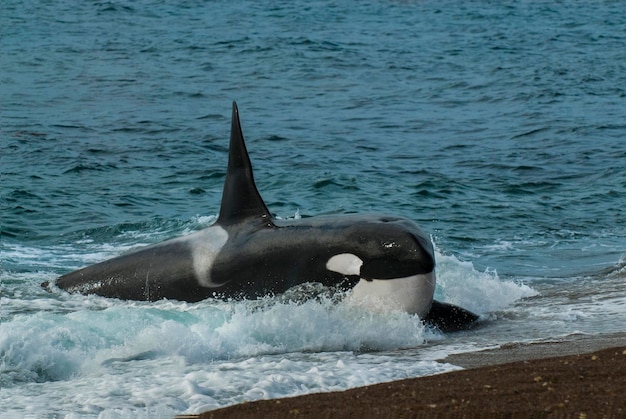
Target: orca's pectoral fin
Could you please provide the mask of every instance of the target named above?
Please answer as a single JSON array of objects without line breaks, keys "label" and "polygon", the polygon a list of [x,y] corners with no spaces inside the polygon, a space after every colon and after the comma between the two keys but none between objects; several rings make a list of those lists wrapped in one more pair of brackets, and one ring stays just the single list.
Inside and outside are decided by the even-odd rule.
[{"label": "orca's pectoral fin", "polygon": [[435,327],[444,332],[452,332],[471,329],[472,327],[476,326],[479,316],[469,311],[458,306],[433,300],[431,308],[429,312],[424,319],[424,321],[427,325]]}]

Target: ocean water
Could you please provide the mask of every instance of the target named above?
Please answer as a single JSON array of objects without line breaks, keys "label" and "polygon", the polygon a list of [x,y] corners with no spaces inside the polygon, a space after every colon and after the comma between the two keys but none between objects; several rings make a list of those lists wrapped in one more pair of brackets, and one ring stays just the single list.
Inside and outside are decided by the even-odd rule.
[{"label": "ocean water", "polygon": [[[437,360],[448,354],[513,344],[551,341],[624,332],[626,321],[626,12],[621,2],[299,1],[60,1],[52,2],[3,0],[0,16],[0,126],[1,211],[0,334],[0,417],[165,417],[217,408],[244,401],[334,390],[458,369]],[[259,190],[272,211],[281,218],[361,212],[379,212],[410,217],[430,233],[437,250],[437,298],[466,307],[481,315],[480,328],[448,335],[425,327],[418,318],[402,313],[376,314],[323,296],[305,302],[278,297],[258,301],[130,302],[42,290],[39,283],[138,247],[210,226],[218,212],[226,166],[231,101],[237,99]]]}]

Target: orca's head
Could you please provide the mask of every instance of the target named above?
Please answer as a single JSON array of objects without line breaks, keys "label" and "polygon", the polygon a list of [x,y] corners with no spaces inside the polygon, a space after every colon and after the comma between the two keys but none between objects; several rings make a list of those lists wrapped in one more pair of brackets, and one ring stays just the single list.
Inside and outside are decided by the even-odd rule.
[{"label": "orca's head", "polygon": [[348,276],[356,276],[367,281],[393,279],[431,273],[435,266],[433,247],[429,238],[416,224],[405,218],[380,216],[345,216],[341,222],[345,225],[342,231],[342,247],[341,252],[334,255],[329,259],[326,265],[327,269]]},{"label": "orca's head", "polygon": [[327,269],[358,280],[346,301],[377,311],[401,310],[424,317],[430,311],[436,283],[434,270],[435,262],[432,243],[423,231],[412,222],[407,219],[395,217],[370,217],[355,216],[346,218],[342,238],[342,251],[331,256],[326,264]]}]

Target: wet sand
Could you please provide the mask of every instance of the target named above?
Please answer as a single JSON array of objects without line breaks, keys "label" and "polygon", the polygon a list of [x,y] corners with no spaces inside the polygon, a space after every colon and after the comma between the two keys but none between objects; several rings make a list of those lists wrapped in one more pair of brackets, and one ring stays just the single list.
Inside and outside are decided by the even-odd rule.
[{"label": "wet sand", "polygon": [[340,392],[311,394],[297,397],[249,402],[207,412],[200,415],[179,416],[179,418],[361,418],[494,417],[542,417],[617,418],[626,417],[626,333],[596,337],[574,337],[567,341],[522,345],[512,345],[490,350],[449,356],[442,361],[461,366],[468,369],[436,375],[373,385]]}]

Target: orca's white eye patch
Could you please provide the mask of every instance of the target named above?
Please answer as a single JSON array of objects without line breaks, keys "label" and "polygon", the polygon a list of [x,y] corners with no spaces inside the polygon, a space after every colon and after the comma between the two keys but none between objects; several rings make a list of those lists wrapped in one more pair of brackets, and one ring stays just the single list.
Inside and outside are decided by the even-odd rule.
[{"label": "orca's white eye patch", "polygon": [[356,275],[360,275],[360,269],[364,262],[357,256],[353,254],[349,253],[342,253],[331,257],[326,264],[326,268],[331,271],[339,273],[343,275],[349,276]]}]

